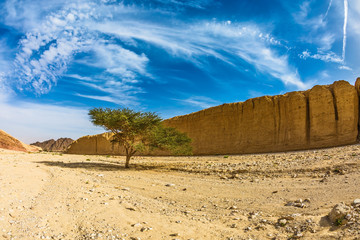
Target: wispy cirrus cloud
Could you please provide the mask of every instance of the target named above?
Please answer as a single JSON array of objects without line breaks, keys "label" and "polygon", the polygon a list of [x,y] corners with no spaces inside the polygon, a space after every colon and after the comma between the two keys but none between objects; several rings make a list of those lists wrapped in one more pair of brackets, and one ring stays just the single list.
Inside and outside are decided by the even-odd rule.
[{"label": "wispy cirrus cloud", "polygon": [[331,9],[333,0],[330,0],[328,6],[328,7],[324,16],[324,19],[327,17],[330,10]]},{"label": "wispy cirrus cloud", "polygon": [[350,71],[354,70],[350,67],[345,65],[343,65],[339,66],[340,71],[341,70],[346,70]]},{"label": "wispy cirrus cloud", "polygon": [[200,96],[191,96],[191,97],[184,99],[173,99],[183,104],[192,106],[193,107],[198,107],[202,109],[203,109],[219,105],[221,104],[220,102],[215,100],[208,97]]},{"label": "wispy cirrus cloud", "polygon": [[[74,94],[80,97],[92,99],[114,103],[123,106],[135,106],[138,104],[135,95],[142,92],[141,88],[135,87],[127,83],[121,82],[110,76],[107,76],[107,81],[102,81],[100,75],[99,79],[93,77],[90,81],[86,80],[82,77],[78,79],[83,86],[88,87],[100,93],[96,95],[94,94],[83,94],[78,92]],[[75,75],[71,77],[76,79]]]},{"label": "wispy cirrus cloud", "polygon": [[[153,48],[161,48],[174,58],[181,59],[193,64],[203,71],[208,71],[213,68],[208,64],[208,59],[212,58],[230,65],[235,68],[239,68],[244,61],[255,67],[257,71],[277,79],[287,85],[301,89],[306,88],[306,84],[302,81],[295,68],[289,64],[288,56],[279,52],[275,47],[282,47],[282,43],[255,24],[211,21],[183,22],[178,22],[176,26],[162,21],[151,21],[152,11],[159,11],[111,1],[83,1],[79,0],[74,3],[65,1],[61,4],[53,4],[51,13],[45,14],[46,10],[40,8],[37,15],[30,15],[28,25],[31,26],[24,37],[19,42],[19,49],[14,62],[15,66],[12,77],[17,80],[15,84],[22,91],[32,91],[39,95],[47,93],[57,84],[58,79],[68,74],[69,65],[74,63],[96,68],[102,73],[97,73],[97,90],[103,93],[94,95],[78,92],[74,94],[78,96],[112,102],[120,104],[118,99],[122,99],[127,103],[134,100],[134,94],[141,92],[139,84],[143,78],[155,78],[148,67],[153,60],[142,51],[141,45],[144,41]],[[19,7],[15,4],[23,3],[30,8],[35,7],[29,1],[21,0],[9,0],[6,5],[8,10],[7,23],[16,27],[16,20],[22,20],[16,15],[24,6]],[[201,8],[213,2],[205,0],[183,2],[175,0],[166,1],[159,0],[164,3],[197,8]],[[144,13],[141,16],[149,21],[138,21],[138,12]],[[91,58],[75,57],[81,55],[91,54]],[[96,88],[92,84],[86,83],[88,87]],[[114,91],[115,87],[123,89]]]},{"label": "wispy cirrus cloud", "polygon": [[[305,59],[310,58],[320,60],[326,62],[330,62],[340,64],[342,65],[337,68],[344,70],[351,70],[351,68],[345,65],[345,64],[347,37],[348,13],[348,0],[343,0],[343,15],[342,38],[342,49],[341,54],[337,54],[332,50],[334,42],[336,41],[335,33],[329,33],[327,29],[314,36],[317,36],[306,40],[307,41],[312,41],[318,44],[317,50],[314,54],[308,50],[303,51],[299,56],[300,58]],[[318,24],[313,27],[313,30],[317,30],[321,27],[322,28],[328,25],[326,19],[334,1],[330,0],[325,15],[319,15],[312,18],[317,18],[321,19],[322,24]],[[303,14],[299,14],[304,18],[300,18],[298,23],[302,25],[307,24],[307,21],[305,21],[310,11],[310,1],[306,1],[300,7]]]},{"label": "wispy cirrus cloud", "polygon": [[93,41],[89,34],[78,25],[79,21],[90,18],[91,6],[82,4],[83,5],[71,5],[67,7],[59,12],[53,13],[48,16],[32,31],[26,33],[26,36],[19,41],[19,49],[14,62],[15,66],[12,77],[17,79],[16,85],[22,90],[23,86],[27,89],[35,91],[36,94],[43,94],[49,92],[52,87],[57,84],[57,79],[63,75],[66,71],[69,63],[77,52],[84,51],[87,47],[91,46]]},{"label": "wispy cirrus cloud", "polygon": [[320,51],[319,53],[313,54],[307,50],[306,50],[299,54],[300,58],[305,59],[309,58],[321,60],[326,62],[343,63],[343,59],[341,57],[330,51],[326,52]]},{"label": "wispy cirrus cloud", "polygon": [[234,24],[226,22],[204,22],[188,25],[184,25],[176,29],[171,27],[151,24],[147,23],[145,24],[135,21],[128,21],[120,24],[116,22],[109,21],[105,23],[92,24],[90,27],[97,31],[101,31],[105,33],[113,35],[122,39],[134,39],[147,42],[165,50],[175,57],[182,58],[189,61],[206,70],[204,59],[210,56],[236,67],[239,65],[239,60],[242,59],[253,65],[260,71],[280,80],[286,85],[292,85],[302,89],[306,86],[297,74],[295,69],[289,65],[288,60],[286,55],[282,55],[273,50],[272,46],[277,45],[281,45],[281,43],[259,29],[256,25],[246,24]]},{"label": "wispy cirrus cloud", "polygon": [[213,0],[190,0],[186,1],[176,0],[156,0],[159,2],[166,4],[173,4],[185,7],[199,8],[201,9],[205,7],[214,2]]},{"label": "wispy cirrus cloud", "polygon": [[299,7],[299,11],[293,13],[293,16],[296,22],[301,25],[305,27],[309,28],[313,31],[315,31],[326,26],[325,18],[323,15],[311,16],[310,17],[311,9],[311,1],[303,1]]}]

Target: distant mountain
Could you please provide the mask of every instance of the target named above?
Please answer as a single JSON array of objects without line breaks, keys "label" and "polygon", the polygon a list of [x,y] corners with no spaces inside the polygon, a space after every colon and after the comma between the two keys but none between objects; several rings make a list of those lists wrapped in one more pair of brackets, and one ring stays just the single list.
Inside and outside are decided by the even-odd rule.
[{"label": "distant mountain", "polygon": [[5,149],[18,151],[31,152],[36,152],[42,149],[39,148],[34,146],[32,146],[28,145],[22,142],[3,131],[1,129],[0,131],[0,148]]},{"label": "distant mountain", "polygon": [[70,138],[60,138],[57,140],[52,139],[42,142],[36,142],[31,144],[42,148],[45,151],[65,151],[68,147],[74,140]]}]

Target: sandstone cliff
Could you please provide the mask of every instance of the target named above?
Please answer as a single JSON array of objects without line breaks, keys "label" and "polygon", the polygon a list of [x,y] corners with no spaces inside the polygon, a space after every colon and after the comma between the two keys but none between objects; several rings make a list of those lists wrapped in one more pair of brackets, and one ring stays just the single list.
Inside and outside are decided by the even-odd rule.
[{"label": "sandstone cliff", "polygon": [[37,142],[30,144],[32,145],[40,147],[45,151],[65,151],[68,147],[74,140],[70,138],[60,138],[56,140],[52,139],[42,142]]},{"label": "sandstone cliff", "polygon": [[[187,133],[189,137],[193,139],[193,149],[195,155],[217,154],[232,154],[253,153],[308,149],[337,146],[354,143],[357,141],[359,120],[359,103],[360,79],[358,79],[355,87],[344,81],[338,81],[326,86],[315,86],[311,89],[306,91],[292,92],[276,96],[267,96],[251,99],[244,102],[225,104],[182,116],[175,117],[164,121],[165,125],[176,128],[181,131]],[[121,149],[111,144],[109,140],[112,135],[106,134],[82,137],[71,145],[68,152],[82,154],[123,154]]]},{"label": "sandstone cliff", "polygon": [[335,146],[356,143],[358,132],[359,98],[355,87],[344,81],[337,81],[331,85],[325,86],[315,86],[308,91],[294,92],[276,96],[267,96],[251,99],[244,102],[225,104],[187,115],[175,117],[164,121],[167,126],[174,127],[188,134],[193,140],[194,154],[233,154],[267,152],[306,149]]},{"label": "sandstone cliff", "polygon": [[13,137],[5,132],[1,130],[0,131],[0,148],[5,149],[18,151],[31,152],[36,152],[40,150],[42,149],[40,148],[35,146],[31,146],[24,143]]}]

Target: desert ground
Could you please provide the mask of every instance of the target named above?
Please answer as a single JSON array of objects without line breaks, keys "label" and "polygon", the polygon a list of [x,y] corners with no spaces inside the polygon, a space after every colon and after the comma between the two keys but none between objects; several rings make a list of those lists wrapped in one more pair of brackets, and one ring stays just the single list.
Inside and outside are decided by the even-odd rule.
[{"label": "desert ground", "polygon": [[[360,205],[354,205],[354,200],[360,198],[360,145],[349,146],[326,149],[280,153],[228,156],[156,157],[136,157],[132,160],[130,169],[123,168],[125,157],[117,156],[74,155],[54,153],[25,153],[0,149],[0,239],[235,239],[360,239],[360,225],[359,221]],[[327,216],[334,206],[341,202],[348,206],[346,220],[334,224],[330,222]]]}]

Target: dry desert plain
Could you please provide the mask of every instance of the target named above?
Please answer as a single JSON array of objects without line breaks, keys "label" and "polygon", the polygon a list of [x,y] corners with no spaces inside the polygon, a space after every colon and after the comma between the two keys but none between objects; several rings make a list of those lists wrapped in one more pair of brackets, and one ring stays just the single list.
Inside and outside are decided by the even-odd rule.
[{"label": "dry desert plain", "polygon": [[[360,225],[359,221],[360,205],[354,205],[354,200],[360,198],[360,144],[342,147],[315,150],[280,153],[228,156],[158,157],[136,157],[132,160],[130,169],[124,169],[124,157],[118,156],[73,155],[53,153],[25,153],[0,149],[0,239],[360,239]],[[330,223],[327,216],[334,206],[342,201],[348,206],[345,219],[335,224]]]}]

